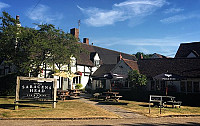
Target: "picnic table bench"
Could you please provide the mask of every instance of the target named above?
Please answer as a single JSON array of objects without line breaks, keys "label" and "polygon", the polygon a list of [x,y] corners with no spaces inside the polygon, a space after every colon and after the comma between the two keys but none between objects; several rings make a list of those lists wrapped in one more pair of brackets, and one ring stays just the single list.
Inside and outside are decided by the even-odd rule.
[{"label": "picnic table bench", "polygon": [[179,107],[179,109],[182,103],[181,101],[175,101],[175,97],[171,96],[164,96],[154,95],[150,95],[150,99],[149,102],[153,103],[154,106],[157,106],[155,105],[162,107],[164,107],[168,105],[172,105],[172,108],[177,107]]},{"label": "picnic table bench", "polygon": [[111,99],[113,99],[118,102],[121,97],[122,99],[122,96],[111,96]]},{"label": "picnic table bench", "polygon": [[181,101],[168,101],[167,100],[166,105],[172,105],[173,109],[175,107],[179,107],[179,109],[182,103]]},{"label": "picnic table bench", "polygon": [[98,99],[100,95],[101,97],[101,94],[99,93],[95,93],[94,92],[93,97]]},{"label": "picnic table bench", "polygon": [[101,96],[99,97],[102,98],[106,101],[113,101],[113,100],[117,102],[119,101],[119,99],[123,96],[120,96],[116,95],[120,93],[118,92],[103,92]]},{"label": "picnic table bench", "polygon": [[58,90],[57,93],[58,98],[62,100],[69,99],[70,99],[69,91],[65,90]]},{"label": "picnic table bench", "polygon": [[80,96],[80,92],[79,89],[70,89],[69,92],[69,94],[74,96],[77,97],[75,96]]}]

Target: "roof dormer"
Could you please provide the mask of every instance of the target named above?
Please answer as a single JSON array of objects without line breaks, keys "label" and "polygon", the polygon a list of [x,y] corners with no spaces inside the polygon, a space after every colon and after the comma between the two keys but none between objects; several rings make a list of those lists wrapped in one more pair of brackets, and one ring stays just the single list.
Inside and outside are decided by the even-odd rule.
[{"label": "roof dormer", "polygon": [[91,60],[94,64],[94,66],[98,66],[96,67],[100,66],[100,58],[98,53],[97,52],[93,52],[90,54],[90,58]]}]

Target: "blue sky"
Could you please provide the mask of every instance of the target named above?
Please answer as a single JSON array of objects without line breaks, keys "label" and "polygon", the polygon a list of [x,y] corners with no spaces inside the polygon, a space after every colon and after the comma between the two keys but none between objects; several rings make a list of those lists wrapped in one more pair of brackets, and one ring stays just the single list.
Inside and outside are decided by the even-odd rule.
[{"label": "blue sky", "polygon": [[174,56],[180,43],[200,41],[200,0],[0,0],[0,9],[7,12],[13,16],[20,15],[20,19],[22,26],[37,28],[33,23],[48,23],[53,24],[66,32],[69,32],[70,28],[78,27],[78,20],[81,20],[80,29],[80,36],[81,42],[84,37],[89,38],[90,42],[97,46],[123,52],[130,54],[133,54],[139,51],[146,53],[157,53],[169,56]]}]

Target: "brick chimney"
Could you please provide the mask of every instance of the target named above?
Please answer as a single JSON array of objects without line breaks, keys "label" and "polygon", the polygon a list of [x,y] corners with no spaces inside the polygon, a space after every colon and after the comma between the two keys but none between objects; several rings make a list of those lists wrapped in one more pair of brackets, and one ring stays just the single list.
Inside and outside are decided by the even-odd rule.
[{"label": "brick chimney", "polygon": [[19,19],[19,15],[16,15],[16,20],[17,22],[16,23],[17,27],[21,27],[21,25]]},{"label": "brick chimney", "polygon": [[87,44],[88,46],[89,44],[89,38],[83,38],[83,43]]},{"label": "brick chimney", "polygon": [[140,58],[141,59],[143,59],[143,55],[141,53]]},{"label": "brick chimney", "polygon": [[70,29],[70,35],[71,33],[74,37],[75,35],[75,38],[79,39],[79,29],[75,28],[71,28],[73,29]]},{"label": "brick chimney", "polygon": [[19,15],[16,15],[16,20],[20,21],[19,20]]},{"label": "brick chimney", "polygon": [[117,58],[117,63],[124,58],[122,56],[121,54],[121,52],[120,54]]}]

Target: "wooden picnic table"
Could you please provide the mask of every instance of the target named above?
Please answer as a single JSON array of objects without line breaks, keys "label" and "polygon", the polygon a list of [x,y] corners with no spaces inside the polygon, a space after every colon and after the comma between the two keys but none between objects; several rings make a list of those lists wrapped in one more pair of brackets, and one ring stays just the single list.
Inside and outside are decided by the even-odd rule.
[{"label": "wooden picnic table", "polygon": [[119,92],[103,92],[103,94],[106,94],[111,96],[112,95],[117,96],[115,95],[119,94]]},{"label": "wooden picnic table", "polygon": [[62,99],[60,100],[70,99],[69,91],[65,90],[57,90],[57,94],[58,98]]},{"label": "wooden picnic table", "polygon": [[70,89],[69,91],[71,95],[74,95],[75,97],[80,95],[80,93],[79,89]]},{"label": "wooden picnic table", "polygon": [[104,100],[108,101],[111,100],[115,100],[117,103],[119,101],[119,97],[120,98],[123,96],[118,96],[119,92],[103,92],[102,96],[99,97],[104,98]]}]

